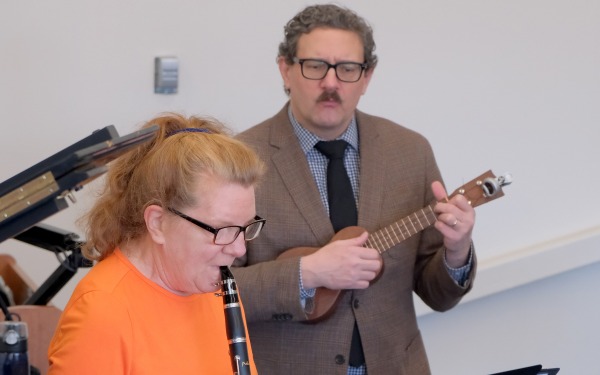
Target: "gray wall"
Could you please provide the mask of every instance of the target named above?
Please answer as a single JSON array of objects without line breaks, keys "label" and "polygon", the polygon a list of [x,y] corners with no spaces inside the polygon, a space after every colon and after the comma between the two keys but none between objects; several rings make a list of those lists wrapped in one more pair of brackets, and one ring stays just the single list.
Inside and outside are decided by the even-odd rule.
[{"label": "gray wall", "polygon": [[[491,168],[498,175],[510,171],[515,182],[505,189],[506,196],[479,208],[474,238],[482,267],[473,292],[452,312],[437,314],[418,304],[418,311],[435,374],[481,374],[538,362],[563,367],[565,373],[585,373],[595,356],[599,326],[593,317],[600,307],[593,296],[600,257],[600,223],[595,189],[600,183],[597,165],[600,111],[600,3],[591,0],[427,1],[370,2],[356,0],[343,2],[367,18],[374,27],[380,61],[368,92],[358,107],[367,112],[384,116],[419,131],[429,138],[450,191]],[[123,135],[160,112],[171,111],[218,117],[238,132],[275,113],[285,102],[275,58],[284,23],[307,3],[300,1],[211,2],[189,1],[65,1],[39,2],[29,0],[0,2],[0,116],[2,123],[0,182],[100,128],[113,123]],[[9,239],[0,245],[0,252],[12,254],[36,283],[41,284],[59,264],[51,253]],[[180,59],[180,87],[177,95],[153,94],[153,58],[172,54]],[[77,193],[78,202],[46,221],[53,225],[80,233],[75,221],[93,197],[94,183]],[[62,308],[78,279],[86,272],[82,269],[52,302]]]}]

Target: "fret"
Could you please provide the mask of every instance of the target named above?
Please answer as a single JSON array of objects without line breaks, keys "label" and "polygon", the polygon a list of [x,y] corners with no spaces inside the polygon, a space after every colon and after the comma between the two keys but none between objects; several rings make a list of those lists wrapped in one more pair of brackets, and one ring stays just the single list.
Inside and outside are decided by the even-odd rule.
[{"label": "fret", "polygon": [[385,248],[381,242],[378,236],[378,232],[375,232],[374,235],[374,240],[376,241],[377,247],[381,249],[383,251],[385,251]]},{"label": "fret", "polygon": [[376,231],[371,234],[365,245],[369,247],[374,248],[381,254],[398,244],[432,225],[438,219],[431,204],[398,221]]},{"label": "fret", "polygon": [[387,240],[385,245],[383,242],[381,238],[385,239],[384,234],[383,236],[382,230],[380,230],[370,234],[367,243],[370,247],[375,248],[380,254],[384,252],[388,249]]},{"label": "fret", "polygon": [[386,249],[380,249],[375,242],[372,241],[372,236],[369,236],[368,240],[367,240],[363,246],[364,247],[373,248],[375,249],[381,254],[386,251],[384,250]]},{"label": "fret", "polygon": [[369,245],[369,247],[374,248],[379,250],[379,248],[376,242],[375,241],[375,236],[369,235],[369,241],[368,239]]},{"label": "fret", "polygon": [[419,218],[418,213],[415,213],[414,216],[416,219],[418,223],[421,228],[421,230],[424,229],[423,224],[422,224],[420,219]]},{"label": "fret", "polygon": [[377,232],[377,235],[381,244],[383,249],[387,249],[388,247],[386,239],[384,234],[381,230]]},{"label": "fret", "polygon": [[[404,230],[403,232],[401,225],[400,227],[400,222],[393,223],[398,227],[398,228],[403,238],[404,241],[407,237],[405,234]],[[405,225],[404,228],[406,229]]]},{"label": "fret", "polygon": [[[409,217],[409,221],[412,226],[414,230],[414,233],[410,233],[410,229],[409,232],[410,236],[413,236],[411,235],[417,232],[416,226],[415,228],[414,224],[412,220],[410,220],[410,217]],[[403,220],[404,222],[404,219]]]},{"label": "fret", "polygon": [[424,209],[421,209],[421,213],[423,216],[424,221],[425,219],[426,225],[423,227],[425,228],[431,225],[431,224],[428,218],[427,211],[426,213]]},{"label": "fret", "polygon": [[[385,241],[386,248],[393,246],[393,244],[390,246],[388,239],[391,241],[391,237],[390,239],[388,235],[387,234],[387,230],[385,235],[383,232],[383,230],[380,230],[382,231],[378,231],[382,234],[382,236]],[[385,229],[387,228],[382,228]]]},{"label": "fret", "polygon": [[[428,219],[430,219],[430,215],[431,207],[426,207],[421,210],[421,214],[423,215],[423,221],[424,219],[427,224],[422,228],[424,229],[431,225],[433,223]],[[427,209],[429,211],[424,211]]]},{"label": "fret", "polygon": [[404,239],[406,239],[410,237],[411,235],[410,231],[408,227],[405,222],[405,218],[401,219],[401,223],[402,227],[404,230],[403,235],[404,233]]},{"label": "fret", "polygon": [[[424,210],[423,208],[421,211],[423,214],[427,222],[427,223],[429,227],[432,223],[430,222],[428,218],[428,215]],[[430,210],[431,210],[431,206],[426,207]]]},{"label": "fret", "polygon": [[[389,226],[382,228],[385,229],[385,233],[387,234],[387,238],[391,239],[390,240],[391,245],[388,247],[391,247],[398,243],[398,238],[390,226],[388,225]],[[396,238],[392,237],[393,234]]]},{"label": "fret", "polygon": [[433,208],[430,204],[428,207],[431,219],[432,219],[432,222],[429,224],[432,225],[437,221],[437,216],[433,210]]},{"label": "fret", "polygon": [[387,242],[384,233],[382,231],[378,231],[377,233],[381,243],[384,249],[388,248]]},{"label": "fret", "polygon": [[399,238],[397,233],[394,229],[392,225],[385,227],[389,229],[393,234],[395,238],[394,240],[396,244],[401,242],[400,238]]}]

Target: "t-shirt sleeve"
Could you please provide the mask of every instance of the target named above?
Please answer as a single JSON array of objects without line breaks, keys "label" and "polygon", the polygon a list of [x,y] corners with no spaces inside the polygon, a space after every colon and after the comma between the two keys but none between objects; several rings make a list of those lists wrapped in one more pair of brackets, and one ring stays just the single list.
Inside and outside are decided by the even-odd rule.
[{"label": "t-shirt sleeve", "polygon": [[69,304],[62,315],[50,345],[48,353],[50,366],[48,375],[103,374],[109,374],[128,373],[131,366],[131,358],[127,353],[131,353],[132,337],[131,319],[125,306],[108,293],[99,291],[95,291],[84,294]]}]

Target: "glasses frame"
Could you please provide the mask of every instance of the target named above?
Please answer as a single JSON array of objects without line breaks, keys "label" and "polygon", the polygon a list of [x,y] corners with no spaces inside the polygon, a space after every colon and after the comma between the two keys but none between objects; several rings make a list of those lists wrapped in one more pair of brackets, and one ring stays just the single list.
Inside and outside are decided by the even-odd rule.
[{"label": "glasses frame", "polygon": [[[239,226],[233,225],[217,228],[215,228],[183,213],[172,207],[168,207],[168,210],[172,213],[205,230],[213,234],[213,244],[218,245],[228,245],[236,241],[239,235],[243,232],[245,241],[250,241],[258,237],[263,228],[266,223],[266,219],[264,219],[257,215],[254,217],[254,221],[245,226]],[[228,228],[237,228],[238,231],[233,240],[227,243],[217,243],[217,236],[220,230]],[[256,235],[252,239],[247,239],[245,235],[246,233],[246,229],[252,225],[258,223],[262,223]]]},{"label": "glasses frame", "polygon": [[[301,68],[301,73],[304,78],[311,80],[321,80],[325,78],[332,67],[335,71],[336,77],[339,81],[349,83],[354,83],[359,81],[362,76],[364,71],[368,68],[368,64],[349,61],[345,61],[339,62],[335,64],[330,64],[329,62],[319,59],[308,58],[306,59],[300,59],[297,57],[293,57],[292,61],[299,64]],[[361,69],[358,78],[355,80],[351,81],[340,78],[337,67],[344,64],[351,64],[359,66]],[[304,63],[308,61],[309,62],[317,62],[325,64],[327,68],[321,78],[310,78],[305,75],[304,70]]]}]

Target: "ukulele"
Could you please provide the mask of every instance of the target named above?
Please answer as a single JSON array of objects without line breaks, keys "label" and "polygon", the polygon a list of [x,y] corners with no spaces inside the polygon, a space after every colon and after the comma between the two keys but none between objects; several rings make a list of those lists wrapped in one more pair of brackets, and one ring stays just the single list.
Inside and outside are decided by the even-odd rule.
[{"label": "ukulele", "polygon": [[[370,234],[364,246],[376,249],[381,254],[412,236],[433,225],[437,218],[434,209],[437,202],[433,203],[393,223]],[[453,197],[459,194],[465,196],[473,208],[504,196],[502,187],[508,185],[513,181],[510,174],[497,177],[489,170],[454,191],[449,198]],[[312,322],[320,320],[328,316],[333,310],[343,291],[321,287],[316,289],[312,312],[308,313],[307,321]],[[319,248],[309,247],[298,247],[286,251],[280,254],[276,259],[284,259],[309,255],[316,252]],[[349,226],[336,233],[330,242],[338,240],[349,239],[359,236],[366,229],[356,226]]]}]

